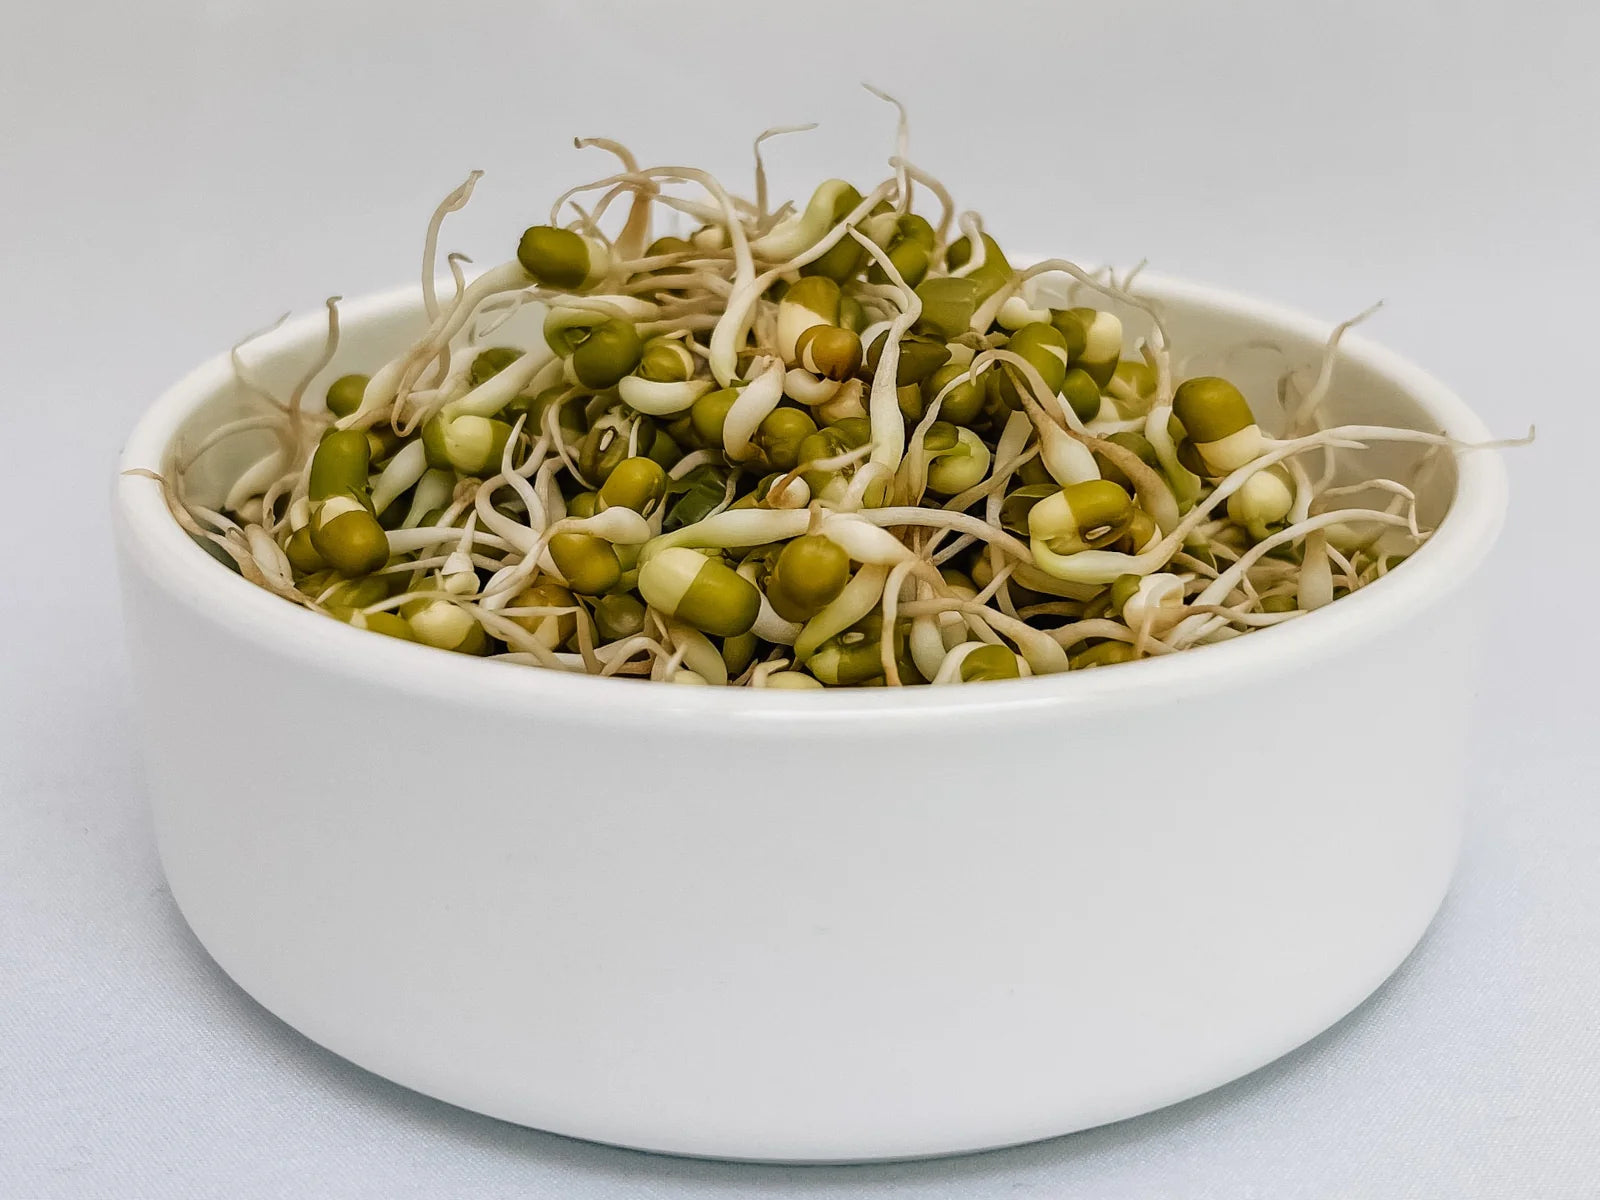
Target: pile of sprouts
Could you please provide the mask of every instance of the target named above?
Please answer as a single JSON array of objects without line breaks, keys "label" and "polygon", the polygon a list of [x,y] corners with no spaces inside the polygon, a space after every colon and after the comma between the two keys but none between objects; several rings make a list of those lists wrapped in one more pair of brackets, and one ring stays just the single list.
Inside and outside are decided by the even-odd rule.
[{"label": "pile of sprouts", "polygon": [[[1157,304],[1133,291],[1132,280],[1056,258],[1022,267],[907,154],[904,112],[891,174],[866,190],[829,178],[801,206],[770,204],[760,150],[757,138],[754,199],[739,198],[702,169],[641,165],[622,144],[584,140],[616,158],[616,171],[562,194],[505,261],[471,277],[452,255],[453,294],[441,295],[434,274],[441,223],[470,198],[477,172],[441,203],[426,231],[422,279],[427,331],[372,373],[339,375],[318,405],[306,395],[338,356],[338,307],[330,300],[325,350],[286,399],[252,383],[236,350],[235,370],[262,408],[183,451],[162,479],[176,517],[253,581],[290,601],[360,628],[449,651],[591,675],[764,688],[965,683],[1051,674],[1169,654],[1297,620],[1390,572],[1424,541],[1414,486],[1350,468],[1374,442],[1419,443],[1425,464],[1461,447],[1439,434],[1377,425],[1327,426],[1322,414],[1345,324],[1333,330],[1321,359],[1282,372],[1268,432],[1240,388],[1216,375],[1185,376]],[[182,479],[197,457],[238,434],[266,429],[277,445],[237,476],[220,507],[191,502]],[[516,313],[542,315],[542,336],[507,345],[493,336]],[[1148,331],[1130,338],[1119,312]]]}]

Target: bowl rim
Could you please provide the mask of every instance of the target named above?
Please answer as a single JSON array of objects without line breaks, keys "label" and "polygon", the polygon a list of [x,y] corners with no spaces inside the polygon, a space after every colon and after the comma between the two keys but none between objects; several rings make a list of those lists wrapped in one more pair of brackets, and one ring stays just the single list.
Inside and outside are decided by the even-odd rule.
[{"label": "bowl rim", "polygon": [[[1504,521],[1507,499],[1506,471],[1498,451],[1480,450],[1457,456],[1457,488],[1449,510],[1433,534],[1403,568],[1301,620],[1222,643],[1100,670],[988,683],[980,687],[863,688],[808,690],[627,686],[631,682],[485,661],[375,635],[292,605],[244,579],[194,543],[171,516],[157,482],[129,470],[160,470],[174,436],[191,415],[233,376],[226,351],[200,364],[161,395],[132,428],[118,465],[113,504],[124,570],[135,568],[195,617],[321,673],[367,680],[391,690],[505,712],[549,713],[552,707],[618,724],[718,722],[717,732],[844,726],[866,715],[876,720],[969,719],[973,716],[1135,708],[1228,688],[1255,685],[1377,640],[1461,588],[1488,553]],[[1409,396],[1445,433],[1470,442],[1490,439],[1483,422],[1452,390],[1400,356],[1352,330],[1341,342],[1341,356],[1377,372]],[[1278,304],[1175,278],[1142,273],[1139,295],[1217,309],[1279,331],[1323,342],[1332,325]],[[345,329],[420,306],[420,287],[411,283],[342,303]],[[286,322],[256,344],[270,351],[319,342],[326,329],[320,310]]]}]

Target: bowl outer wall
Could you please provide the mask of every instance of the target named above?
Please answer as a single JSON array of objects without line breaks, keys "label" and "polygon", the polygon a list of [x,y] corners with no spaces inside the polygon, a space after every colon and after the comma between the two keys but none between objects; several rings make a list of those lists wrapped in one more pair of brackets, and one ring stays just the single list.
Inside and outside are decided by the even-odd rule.
[{"label": "bowl outer wall", "polygon": [[[158,840],[173,893],[198,937],[243,988],[306,1035],[375,1072],[445,1100],[543,1129],[648,1149],[748,1159],[834,1161],[945,1153],[1028,1140],[1147,1111],[1242,1075],[1311,1037],[1367,996],[1414,945],[1443,895],[1456,855],[1476,620],[1469,579],[1503,519],[1505,476],[1494,454],[1466,455],[1450,516],[1405,569],[1303,621],[1222,646],[1105,671],[973,688],[802,694],[649,687],[483,663],[371,636],[291,607],[235,576],[187,541],[147,478],[121,477],[115,503],[127,619]],[[229,379],[225,358],[203,366],[159,401],[131,438],[123,466],[158,468],[181,420]],[[1443,386],[1355,336],[1344,350],[1461,438],[1483,438],[1483,427]],[[1142,287],[1168,303],[1216,307],[1284,334],[1321,341],[1323,326],[1263,304],[1168,280]],[[415,303],[411,288],[344,306],[347,328]],[[316,343],[315,318],[285,328],[284,347]]]}]

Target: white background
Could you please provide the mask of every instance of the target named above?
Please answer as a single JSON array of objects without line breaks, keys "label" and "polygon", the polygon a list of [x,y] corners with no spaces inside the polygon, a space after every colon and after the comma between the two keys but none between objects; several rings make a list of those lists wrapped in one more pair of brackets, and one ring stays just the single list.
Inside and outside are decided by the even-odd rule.
[{"label": "white background", "polygon": [[[1600,722],[1596,718],[1595,416],[1600,214],[1596,7],[1586,3],[934,4],[464,4],[195,1],[8,6],[0,48],[1,486],[7,550],[0,590],[0,1197],[923,1196],[1563,1198],[1600,1195]],[[567,1141],[472,1116],[375,1079],[307,1043],[236,990],[195,945],[162,885],[136,767],[104,504],[119,440],[148,400],[193,363],[279,313],[414,278],[423,225],[435,201],[474,166],[489,173],[447,241],[486,262],[501,259],[562,186],[610,170],[604,155],[571,151],[571,135],[614,134],[654,161],[696,161],[747,181],[747,139],[765,125],[819,119],[822,130],[771,147],[777,194],[804,193],[824,173],[876,179],[892,135],[892,113],[854,86],[867,77],[913,105],[915,153],[1012,248],[1156,267],[1286,302],[1336,321],[1381,296],[1390,304],[1367,330],[1450,382],[1501,432],[1540,425],[1538,444],[1510,454],[1514,512],[1484,582],[1497,600],[1479,706],[1468,843],[1456,886],[1422,947],[1371,1003],[1303,1051],[1237,1084],[1163,1113],[1074,1137],[964,1160],[867,1168],[762,1169],[661,1159]],[[1334,764],[1360,778],[1360,747],[1329,747]]]}]

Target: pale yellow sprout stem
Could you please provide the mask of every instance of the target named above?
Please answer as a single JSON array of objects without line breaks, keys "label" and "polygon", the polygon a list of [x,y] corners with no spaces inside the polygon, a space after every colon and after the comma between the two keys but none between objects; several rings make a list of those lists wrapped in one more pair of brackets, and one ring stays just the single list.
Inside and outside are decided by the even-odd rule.
[{"label": "pale yellow sprout stem", "polygon": [[1287,414],[1286,430],[1291,433],[1302,432],[1325,400],[1330,389],[1339,345],[1346,332],[1375,314],[1384,303],[1380,300],[1355,316],[1335,326],[1324,348],[1317,378],[1311,388],[1305,393],[1297,407]]},{"label": "pale yellow sprout stem", "polygon": [[890,161],[896,171],[897,197],[895,210],[903,214],[909,211],[912,199],[908,167],[909,145],[909,117],[905,106],[897,99],[865,81],[862,86],[873,95],[894,106],[897,111],[896,151]]},{"label": "pale yellow sprout stem", "polygon": [[461,209],[467,204],[478,181],[482,177],[483,171],[473,170],[461,184],[444,198],[430,219],[425,237],[421,279],[425,313],[430,323],[438,316],[439,308],[435,283],[438,237],[446,216]]},{"label": "pale yellow sprout stem", "polygon": [[768,182],[761,148],[764,142],[775,137],[814,130],[818,125],[814,122],[801,124],[774,126],[762,131],[753,142],[756,222],[759,229],[766,223],[768,216]]}]

